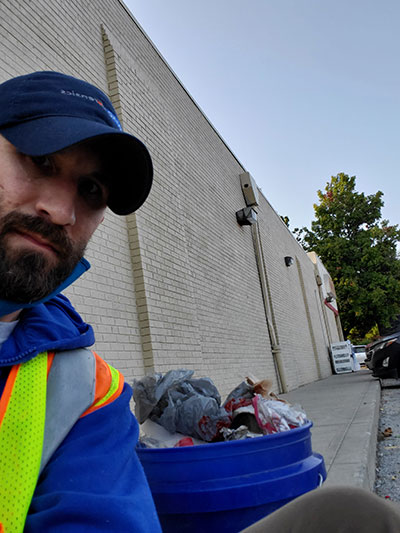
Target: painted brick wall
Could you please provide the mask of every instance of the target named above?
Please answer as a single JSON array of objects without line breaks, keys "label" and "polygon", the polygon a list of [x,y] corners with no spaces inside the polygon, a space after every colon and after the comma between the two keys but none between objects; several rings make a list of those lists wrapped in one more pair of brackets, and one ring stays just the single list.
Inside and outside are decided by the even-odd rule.
[{"label": "painted brick wall", "polygon": [[[235,212],[246,206],[238,177],[245,170],[228,148],[124,6],[119,0],[60,0],[10,1],[0,2],[0,82],[12,76],[40,69],[60,70],[87,79],[115,97],[125,129],[141,138],[147,145],[153,157],[155,173],[154,186],[148,202],[135,214],[123,219],[110,213],[90,244],[87,255],[94,268],[66,292],[87,321],[93,324],[97,337],[96,350],[124,372],[128,381],[154,369],[163,372],[173,368],[191,367],[200,375],[210,375],[224,395],[248,374],[271,378],[277,391],[278,379],[272,355],[251,229],[237,224]],[[290,389],[330,374],[326,327],[322,318],[313,265],[266,199],[262,195],[259,210],[259,225],[275,326],[288,385]],[[287,254],[297,260],[289,269],[283,262]],[[103,43],[107,46],[105,59]]]}]

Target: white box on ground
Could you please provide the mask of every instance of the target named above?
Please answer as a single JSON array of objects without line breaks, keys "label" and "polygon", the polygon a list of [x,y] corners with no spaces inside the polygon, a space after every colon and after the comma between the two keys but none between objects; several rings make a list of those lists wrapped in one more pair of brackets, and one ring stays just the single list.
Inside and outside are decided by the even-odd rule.
[{"label": "white box on ground", "polygon": [[347,340],[342,342],[334,343],[331,344],[331,351],[334,370],[336,374],[342,373],[353,372],[352,351],[351,345]]}]

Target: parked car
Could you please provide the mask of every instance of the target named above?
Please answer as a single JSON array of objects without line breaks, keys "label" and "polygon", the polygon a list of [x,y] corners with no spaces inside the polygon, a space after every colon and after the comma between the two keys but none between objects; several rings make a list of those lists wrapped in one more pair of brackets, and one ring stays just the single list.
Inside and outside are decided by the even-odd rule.
[{"label": "parked car", "polygon": [[374,377],[385,378],[396,378],[400,377],[400,332],[396,332],[396,333],[382,338],[367,346],[366,366],[372,371]]},{"label": "parked car", "polygon": [[357,362],[361,365],[359,366],[365,366],[366,352],[366,345],[352,345],[353,349],[355,353]]}]

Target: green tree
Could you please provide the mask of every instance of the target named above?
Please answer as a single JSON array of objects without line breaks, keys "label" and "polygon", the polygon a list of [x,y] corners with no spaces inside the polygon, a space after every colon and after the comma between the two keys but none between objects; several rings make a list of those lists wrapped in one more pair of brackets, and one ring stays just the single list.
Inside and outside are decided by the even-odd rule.
[{"label": "green tree", "polygon": [[381,209],[384,205],[381,191],[367,196],[355,190],[356,177],[340,173],[327,182],[324,192],[318,191],[319,204],[314,204],[315,217],[310,230],[305,227],[293,230],[297,239],[307,251],[314,251],[321,259],[333,279],[338,299],[342,324],[345,335],[351,338],[363,338],[376,324],[380,330],[390,325],[390,321],[400,313],[400,262],[397,256],[396,245],[400,238],[400,231],[397,225],[390,226],[388,220],[381,220]]}]

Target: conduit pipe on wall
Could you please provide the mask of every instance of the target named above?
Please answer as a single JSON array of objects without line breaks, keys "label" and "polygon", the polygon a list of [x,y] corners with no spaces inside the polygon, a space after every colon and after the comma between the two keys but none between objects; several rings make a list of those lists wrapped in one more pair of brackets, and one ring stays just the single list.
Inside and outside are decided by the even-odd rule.
[{"label": "conduit pipe on wall", "polygon": [[309,305],[303,277],[301,265],[297,257],[296,258],[296,262],[300,283],[303,299],[305,309],[305,313],[308,325],[311,341],[314,356],[318,378],[318,379],[322,379],[322,373],[319,359],[313,324],[310,312],[310,308]]},{"label": "conduit pipe on wall", "polygon": [[284,393],[288,392],[287,382],[279,342],[278,334],[274,318],[270,290],[260,235],[258,221],[252,225],[252,232],[255,254],[259,275],[265,313],[271,344],[272,352],[280,388],[279,392]]},{"label": "conduit pipe on wall", "polygon": [[317,266],[314,262],[314,270],[316,282],[318,290],[319,303],[319,307],[322,311],[322,314],[324,322],[324,326],[328,339],[328,346],[332,345],[332,338],[328,319],[326,309],[324,303],[324,299],[322,289],[322,281],[320,276],[317,270]]},{"label": "conduit pipe on wall", "polygon": [[339,315],[335,315],[335,320],[338,333],[340,342],[345,340],[343,333],[343,330],[341,324],[340,315],[338,314]]}]

